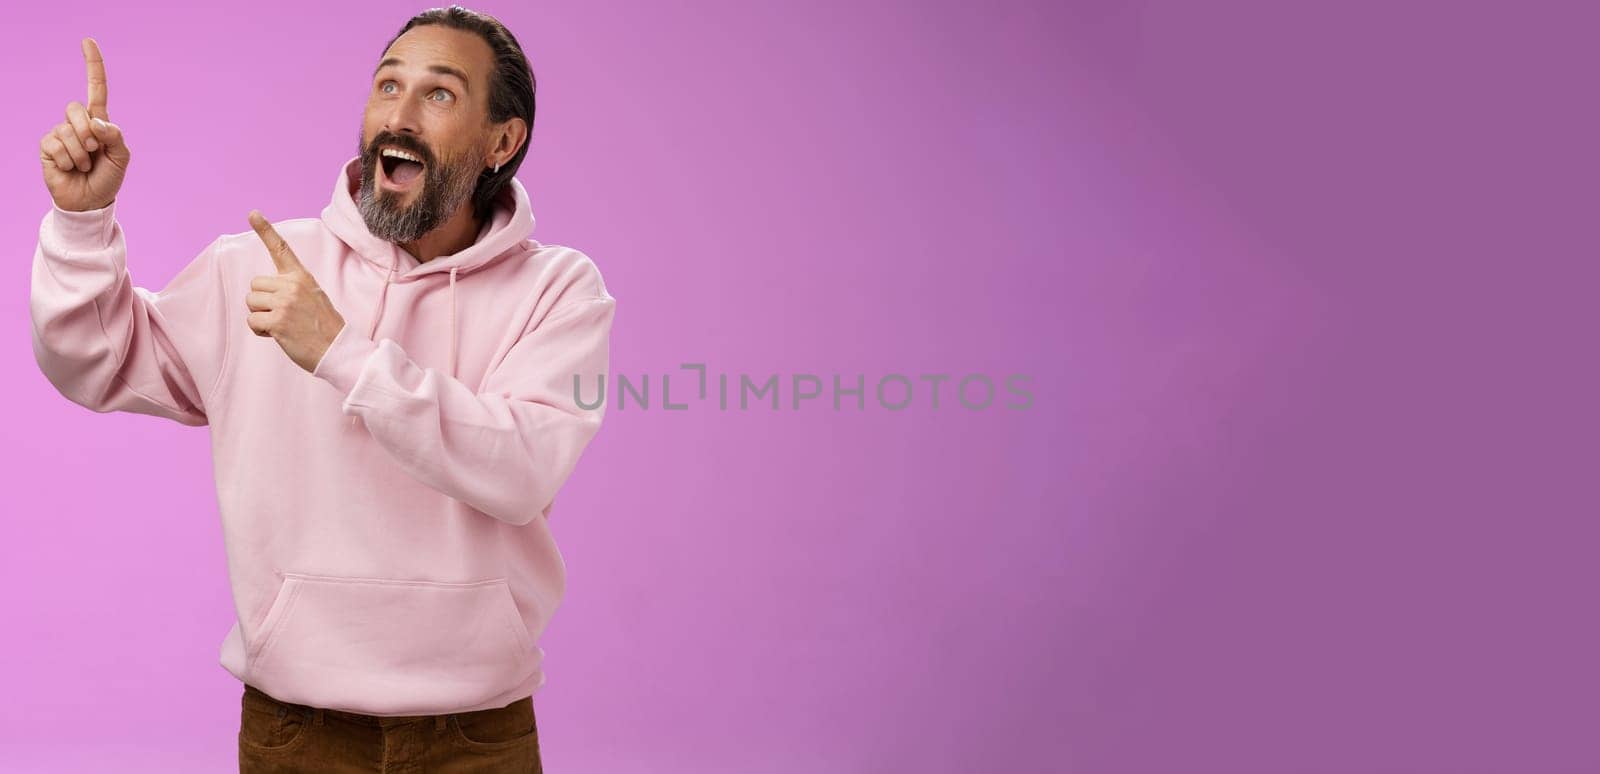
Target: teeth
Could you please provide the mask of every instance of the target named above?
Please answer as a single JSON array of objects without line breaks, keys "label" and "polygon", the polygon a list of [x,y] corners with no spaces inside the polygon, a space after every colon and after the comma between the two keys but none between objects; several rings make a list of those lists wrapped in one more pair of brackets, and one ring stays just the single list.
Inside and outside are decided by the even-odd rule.
[{"label": "teeth", "polygon": [[421,164],[422,160],[415,156],[404,151],[392,148],[383,148],[380,152],[381,156],[397,158],[410,161]]}]

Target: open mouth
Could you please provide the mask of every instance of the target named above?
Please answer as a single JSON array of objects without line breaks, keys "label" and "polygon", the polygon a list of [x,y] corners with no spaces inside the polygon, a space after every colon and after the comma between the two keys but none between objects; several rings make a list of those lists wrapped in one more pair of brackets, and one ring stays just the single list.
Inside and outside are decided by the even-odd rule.
[{"label": "open mouth", "polygon": [[385,147],[380,150],[380,167],[383,185],[395,190],[408,190],[414,187],[421,178],[425,167],[420,157],[409,152],[394,148]]}]

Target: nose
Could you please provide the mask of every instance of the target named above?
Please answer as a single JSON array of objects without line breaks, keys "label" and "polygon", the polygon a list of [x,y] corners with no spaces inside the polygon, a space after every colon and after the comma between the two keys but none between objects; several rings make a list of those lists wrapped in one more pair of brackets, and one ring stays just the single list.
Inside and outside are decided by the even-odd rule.
[{"label": "nose", "polygon": [[409,99],[400,99],[395,101],[384,121],[384,128],[392,133],[417,135],[420,131],[420,125],[418,121],[418,114],[419,106]]}]

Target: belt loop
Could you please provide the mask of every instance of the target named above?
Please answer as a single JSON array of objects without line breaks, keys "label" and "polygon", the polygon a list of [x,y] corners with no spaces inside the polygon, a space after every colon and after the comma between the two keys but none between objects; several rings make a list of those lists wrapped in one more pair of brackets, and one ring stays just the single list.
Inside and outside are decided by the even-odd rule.
[{"label": "belt loop", "polygon": [[320,726],[324,724],[324,716],[323,709],[319,707],[313,709],[313,725]]},{"label": "belt loop", "polygon": [[440,714],[436,716],[435,728],[436,732],[441,732],[445,730],[448,716],[447,714]]}]

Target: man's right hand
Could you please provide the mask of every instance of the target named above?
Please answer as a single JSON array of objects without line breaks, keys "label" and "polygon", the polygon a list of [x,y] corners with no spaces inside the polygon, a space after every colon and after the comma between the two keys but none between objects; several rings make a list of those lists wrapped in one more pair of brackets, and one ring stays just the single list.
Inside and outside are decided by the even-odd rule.
[{"label": "man's right hand", "polygon": [[109,122],[106,105],[107,89],[104,63],[97,44],[92,38],[84,38],[82,45],[88,80],[88,106],[73,100],[66,107],[66,119],[43,137],[40,144],[44,180],[56,206],[63,210],[82,211],[102,208],[112,203],[121,187],[131,155],[119,127]]}]

